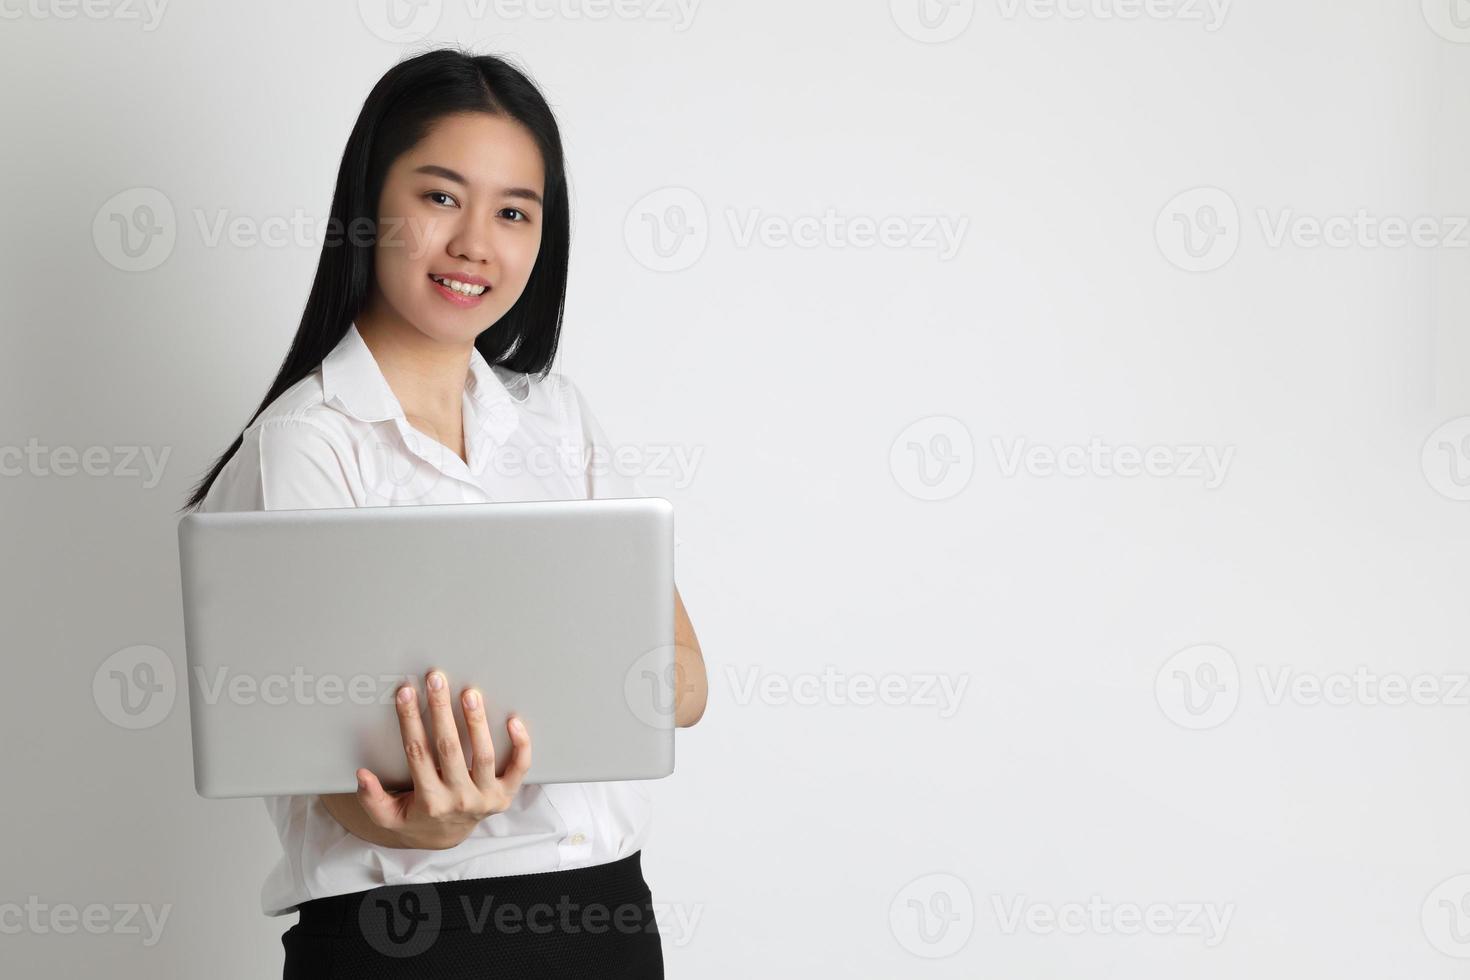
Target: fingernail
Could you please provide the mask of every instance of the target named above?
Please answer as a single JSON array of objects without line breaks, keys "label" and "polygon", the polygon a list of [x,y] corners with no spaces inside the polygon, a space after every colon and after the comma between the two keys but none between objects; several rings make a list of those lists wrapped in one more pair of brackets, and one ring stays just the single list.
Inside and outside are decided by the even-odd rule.
[{"label": "fingernail", "polygon": [[413,687],[405,685],[399,689],[397,696],[399,702],[406,704],[411,702],[414,697]]},{"label": "fingernail", "polygon": [[443,688],[444,684],[444,679],[442,674],[436,671],[431,673],[428,681],[430,689],[437,691]]},{"label": "fingernail", "polygon": [[479,706],[479,696],[477,692],[472,690],[466,693],[464,700],[467,707],[471,709],[477,709]]},{"label": "fingernail", "polygon": [[525,726],[519,718],[514,718],[511,722],[513,730],[519,735],[525,735],[526,731]]}]

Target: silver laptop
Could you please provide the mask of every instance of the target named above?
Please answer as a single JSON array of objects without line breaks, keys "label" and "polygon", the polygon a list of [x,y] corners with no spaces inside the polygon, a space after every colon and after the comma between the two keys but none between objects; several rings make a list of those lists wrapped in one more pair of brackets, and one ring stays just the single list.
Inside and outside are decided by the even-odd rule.
[{"label": "silver laptop", "polygon": [[649,498],[421,505],[186,515],[178,528],[196,791],[207,798],[354,792],[356,768],[368,767],[392,790],[412,787],[392,697],[405,678],[416,685],[423,705],[425,672],[439,667],[449,678],[462,747],[470,755],[458,694],[472,683],[484,697],[500,770],[512,749],[504,721],[512,711],[526,720],[534,748],[527,783],[647,779],[671,774],[674,762],[674,630],[673,507],[666,499]]}]

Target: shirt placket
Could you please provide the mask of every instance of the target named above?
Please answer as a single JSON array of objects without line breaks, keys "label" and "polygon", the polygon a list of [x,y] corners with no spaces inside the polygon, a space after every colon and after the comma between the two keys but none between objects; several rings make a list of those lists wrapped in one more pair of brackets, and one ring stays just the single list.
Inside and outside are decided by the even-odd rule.
[{"label": "shirt placket", "polygon": [[[415,429],[402,417],[395,419],[396,426],[406,448],[418,459],[433,469],[439,479],[446,477],[459,483],[458,496],[460,500],[469,501],[484,499],[484,490],[473,476],[465,462],[447,447]],[[434,486],[429,493],[438,489]]]},{"label": "shirt placket", "polygon": [[592,852],[595,831],[594,814],[584,787],[576,783],[543,784],[543,794],[553,805],[565,826],[564,833],[557,843],[560,866],[564,868],[585,862]]},{"label": "shirt placket", "polygon": [[[581,488],[562,468],[562,457],[552,456],[553,472],[545,474],[532,473],[529,468],[534,464],[527,452],[514,453],[530,443],[516,435],[520,421],[512,410],[483,413],[467,394],[464,405],[465,438],[468,464],[443,445],[414,429],[401,417],[395,420],[407,449],[441,475],[460,482],[461,500],[486,501],[497,495],[510,499],[581,499]],[[584,786],[574,783],[541,785],[542,792],[563,824],[563,832],[557,843],[559,865],[564,868],[586,864],[594,852],[597,829],[596,814]],[[510,460],[499,460],[495,454],[505,449],[511,452]],[[491,485],[499,490],[492,496]],[[508,468],[503,474],[496,466]]]}]

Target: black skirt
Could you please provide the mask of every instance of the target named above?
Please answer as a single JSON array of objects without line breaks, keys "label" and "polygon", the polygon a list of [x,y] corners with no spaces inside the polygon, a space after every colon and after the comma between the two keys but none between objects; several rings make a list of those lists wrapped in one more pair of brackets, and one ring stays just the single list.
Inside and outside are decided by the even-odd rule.
[{"label": "black skirt", "polygon": [[632,978],[659,980],[664,976],[661,947],[649,890],[641,872],[640,851],[623,859],[592,867],[544,873],[384,887],[308,901],[299,907],[300,919],[281,936],[285,951],[284,980],[344,978],[433,978],[440,980],[502,976],[521,978]]}]

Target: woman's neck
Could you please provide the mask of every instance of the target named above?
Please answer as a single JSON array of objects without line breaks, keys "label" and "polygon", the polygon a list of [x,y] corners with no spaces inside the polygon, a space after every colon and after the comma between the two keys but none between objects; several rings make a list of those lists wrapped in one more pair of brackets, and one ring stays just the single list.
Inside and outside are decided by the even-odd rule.
[{"label": "woman's neck", "polygon": [[355,319],[357,329],[406,414],[442,421],[457,419],[460,414],[473,345],[450,345],[432,338],[408,324],[367,313]]}]

